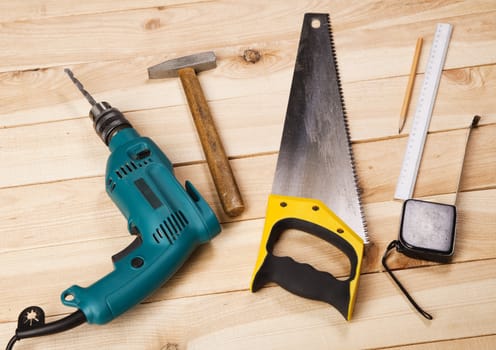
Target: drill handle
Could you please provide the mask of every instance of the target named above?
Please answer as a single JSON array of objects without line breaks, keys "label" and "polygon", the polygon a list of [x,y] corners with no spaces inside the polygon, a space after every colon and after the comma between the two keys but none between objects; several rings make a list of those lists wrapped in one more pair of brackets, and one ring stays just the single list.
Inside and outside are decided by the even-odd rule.
[{"label": "drill handle", "polygon": [[64,305],[79,308],[84,314],[89,323],[104,324],[110,321],[142,301],[166,282],[182,265],[200,243],[194,236],[190,240],[186,236],[182,239],[177,241],[166,250],[158,250],[139,236],[126,248],[120,253],[114,256],[114,270],[85,289],[77,285],[73,285],[61,294],[61,300]]}]

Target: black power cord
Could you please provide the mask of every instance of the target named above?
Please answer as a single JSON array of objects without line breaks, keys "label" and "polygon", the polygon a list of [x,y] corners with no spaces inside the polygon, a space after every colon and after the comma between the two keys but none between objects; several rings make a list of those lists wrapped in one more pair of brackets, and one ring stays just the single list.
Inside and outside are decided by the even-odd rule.
[{"label": "black power cord", "polygon": [[7,345],[6,350],[11,350],[16,342],[22,339],[36,337],[58,333],[74,328],[86,322],[86,318],[84,314],[80,309],[71,314],[63,318],[53,322],[47,323],[44,322],[45,316],[43,310],[39,307],[35,306],[31,306],[22,311],[20,315],[19,314],[18,324],[15,335],[10,340]]},{"label": "black power cord", "polygon": [[14,335],[10,340],[7,345],[6,350],[11,350],[13,347],[15,343],[15,342],[19,340],[17,336],[18,335]]}]

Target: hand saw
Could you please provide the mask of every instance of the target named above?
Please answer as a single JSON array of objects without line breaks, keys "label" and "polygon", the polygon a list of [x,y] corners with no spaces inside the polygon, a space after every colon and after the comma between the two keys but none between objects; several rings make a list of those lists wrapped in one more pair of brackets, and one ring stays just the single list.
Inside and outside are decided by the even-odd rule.
[{"label": "hand saw", "polygon": [[[357,184],[347,123],[344,111],[339,77],[334,55],[334,50],[328,14],[307,13],[304,18],[285,121],[272,192],[269,196],[262,241],[251,284],[251,291],[255,292],[268,282],[274,282],[296,295],[326,302],[337,308],[347,320],[351,319],[358,284],[364,245],[368,240]],[[347,280],[338,279],[328,272],[320,271],[308,264],[298,262],[290,257],[281,257],[273,254],[274,246],[284,231],[290,229],[296,229],[316,236],[338,248],[349,258],[351,270]]]}]

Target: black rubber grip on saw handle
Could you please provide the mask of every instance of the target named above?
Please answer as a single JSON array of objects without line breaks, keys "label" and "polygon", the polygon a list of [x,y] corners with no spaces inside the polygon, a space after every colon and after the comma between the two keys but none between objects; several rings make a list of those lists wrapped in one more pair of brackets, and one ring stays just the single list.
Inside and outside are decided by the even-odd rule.
[{"label": "black rubber grip on saw handle", "polygon": [[[294,218],[289,218],[278,221],[272,228],[267,244],[267,255],[253,282],[252,290],[256,291],[269,282],[274,282],[290,292],[302,297],[325,302],[333,306],[347,319],[349,318],[350,292],[350,283],[356,277],[356,269],[358,262],[358,257],[352,245],[335,233],[319,225],[306,221]],[[293,258],[276,256],[271,252],[284,231],[289,229],[296,229],[311,234],[324,240],[333,245],[344,253],[349,259],[351,267],[349,277],[344,280],[339,280],[330,273],[321,271],[306,263],[297,262]]]},{"label": "black rubber grip on saw handle", "polygon": [[337,279],[329,273],[317,270],[311,265],[304,263],[300,263],[289,257],[280,257],[272,255],[267,257],[265,266],[268,267],[268,276],[270,276],[270,280],[276,283],[283,288],[292,293],[305,298],[322,301],[334,306],[346,319],[348,316],[348,307],[350,298],[349,287],[349,281],[341,281]]}]

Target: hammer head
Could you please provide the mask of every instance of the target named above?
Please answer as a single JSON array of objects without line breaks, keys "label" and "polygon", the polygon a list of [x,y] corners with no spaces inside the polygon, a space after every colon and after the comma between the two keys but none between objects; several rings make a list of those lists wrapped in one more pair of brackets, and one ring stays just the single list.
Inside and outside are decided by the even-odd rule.
[{"label": "hammer head", "polygon": [[177,77],[180,69],[189,67],[194,69],[198,74],[198,72],[211,69],[216,68],[216,55],[211,51],[186,56],[166,61],[148,68],[148,73],[149,79],[159,79],[164,78]]}]

